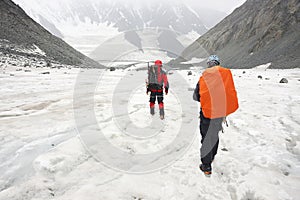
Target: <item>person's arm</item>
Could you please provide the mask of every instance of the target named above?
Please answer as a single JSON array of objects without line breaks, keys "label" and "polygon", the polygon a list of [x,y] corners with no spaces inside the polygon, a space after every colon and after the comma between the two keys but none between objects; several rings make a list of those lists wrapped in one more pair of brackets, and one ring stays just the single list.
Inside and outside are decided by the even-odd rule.
[{"label": "person's arm", "polygon": [[200,102],[200,98],[199,87],[199,83],[197,83],[196,87],[193,94],[193,100]]},{"label": "person's arm", "polygon": [[165,92],[167,94],[168,94],[169,86],[168,78],[166,72],[163,72],[163,76],[162,76],[164,84]]},{"label": "person's arm", "polygon": [[145,79],[146,89],[146,93],[148,96],[149,91],[150,93],[149,84],[149,78],[147,78]]}]

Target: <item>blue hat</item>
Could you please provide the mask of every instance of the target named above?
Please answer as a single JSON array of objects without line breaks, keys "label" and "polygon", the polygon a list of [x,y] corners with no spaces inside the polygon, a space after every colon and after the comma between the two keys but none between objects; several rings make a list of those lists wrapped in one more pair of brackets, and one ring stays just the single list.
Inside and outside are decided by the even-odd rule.
[{"label": "blue hat", "polygon": [[218,56],[216,55],[210,55],[208,59],[208,62],[213,61],[218,61],[216,62],[220,63],[220,60]]}]

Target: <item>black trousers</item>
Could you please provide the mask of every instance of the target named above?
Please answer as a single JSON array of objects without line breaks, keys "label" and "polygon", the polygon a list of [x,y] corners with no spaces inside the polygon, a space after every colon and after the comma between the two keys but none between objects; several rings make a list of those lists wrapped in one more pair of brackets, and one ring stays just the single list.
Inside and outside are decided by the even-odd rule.
[{"label": "black trousers", "polygon": [[205,117],[203,114],[202,109],[200,112],[200,131],[202,139],[201,140],[202,145],[200,149],[201,162],[205,165],[211,165],[212,161],[213,161],[215,156],[217,153],[219,141],[219,131],[222,130],[222,126],[223,118],[210,119]]},{"label": "black trousers", "polygon": [[163,106],[163,97],[164,99],[163,94],[163,90],[160,91],[162,92],[151,91],[149,103],[150,101],[151,105],[155,104],[156,98],[157,100],[159,105],[162,106]]}]

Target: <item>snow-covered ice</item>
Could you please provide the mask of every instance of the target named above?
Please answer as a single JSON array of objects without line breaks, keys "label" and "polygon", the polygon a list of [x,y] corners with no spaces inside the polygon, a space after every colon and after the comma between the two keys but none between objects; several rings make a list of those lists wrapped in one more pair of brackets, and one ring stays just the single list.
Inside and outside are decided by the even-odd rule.
[{"label": "snow-covered ice", "polygon": [[200,58],[196,58],[194,57],[190,60],[185,62],[181,62],[181,64],[188,64],[197,65],[195,64],[200,63],[204,61],[206,59]]},{"label": "snow-covered ice", "polygon": [[[199,162],[199,130],[194,132],[195,138],[187,152],[174,163],[151,173],[127,173],[107,167],[95,159],[86,148],[77,134],[74,116],[74,88],[78,73],[89,69],[72,69],[32,68],[28,71],[16,71],[20,66],[6,65],[0,71],[1,96],[0,107],[0,200],[26,200],[55,199],[59,200],[132,199],[181,199],[234,199],[275,199],[297,200],[300,195],[300,134],[300,73],[300,69],[283,70],[259,69],[232,70],[238,94],[240,107],[237,112],[228,117],[229,126],[224,133],[220,133],[220,144],[218,154],[213,164],[213,175],[209,178],[205,177],[198,168]],[[110,142],[119,149],[134,154],[141,154],[158,151],[170,143],[177,134],[178,126],[182,121],[182,112],[180,103],[176,97],[176,89],[180,88],[173,75],[169,76],[171,88],[170,94],[165,97],[166,111],[166,120],[159,123],[164,123],[164,132],[149,138],[142,139],[128,138],[115,123],[112,108],[112,95],[117,83],[122,79],[126,70],[111,71],[94,71],[101,74],[105,84],[99,84],[95,90],[94,107],[97,122]],[[144,82],[137,82],[135,91],[128,94],[128,109],[130,119],[140,127],[147,126],[152,118],[148,113],[148,97],[145,93]],[[189,84],[193,89],[202,71],[193,70],[193,76],[187,76],[187,71],[177,71]],[[181,88],[192,106],[198,104],[192,100],[192,92],[187,88]],[[284,77],[290,81],[286,84],[280,84],[279,80]],[[143,71],[129,71],[134,77]],[[51,74],[41,74],[46,71]],[[85,106],[83,100],[80,105]],[[185,130],[187,134],[191,130]]]}]

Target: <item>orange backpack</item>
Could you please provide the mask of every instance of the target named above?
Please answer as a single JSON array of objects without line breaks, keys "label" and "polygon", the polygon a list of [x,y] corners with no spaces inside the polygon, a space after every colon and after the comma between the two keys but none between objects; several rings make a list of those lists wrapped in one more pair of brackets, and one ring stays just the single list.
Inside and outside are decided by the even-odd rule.
[{"label": "orange backpack", "polygon": [[207,118],[211,119],[225,117],[234,112],[238,109],[239,105],[238,104],[237,92],[236,92],[232,76],[230,69],[228,69],[218,66],[214,66],[216,67],[209,68],[205,70],[200,78],[199,83],[200,88],[199,90],[200,98],[200,102],[203,114]]}]

